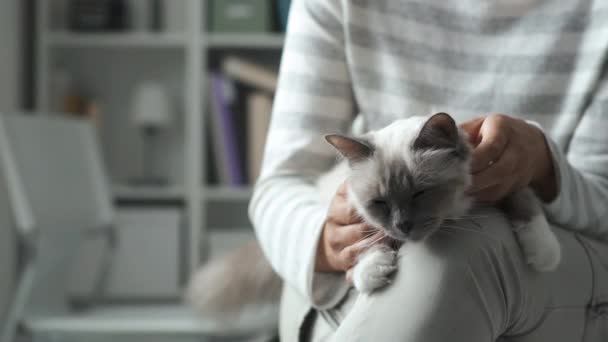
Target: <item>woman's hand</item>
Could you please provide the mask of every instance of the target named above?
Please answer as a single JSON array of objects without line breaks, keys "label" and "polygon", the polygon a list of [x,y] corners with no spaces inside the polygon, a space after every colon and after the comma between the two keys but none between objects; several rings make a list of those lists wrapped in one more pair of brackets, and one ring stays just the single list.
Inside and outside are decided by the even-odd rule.
[{"label": "woman's hand", "polygon": [[346,186],[344,182],[338,189],[330,205],[317,250],[315,266],[315,271],[326,272],[332,272],[347,271],[355,264],[357,256],[370,245],[373,240],[380,238],[383,234],[366,225],[356,213],[355,209],[349,205],[346,195]]},{"label": "woman's hand", "polygon": [[517,190],[530,185],[544,202],[549,202],[557,196],[557,187],[551,154],[543,133],[540,129],[521,120],[501,114],[493,114],[488,116],[471,120],[459,125],[467,132],[474,147],[472,161],[473,184],[469,192],[481,202],[494,202]]}]

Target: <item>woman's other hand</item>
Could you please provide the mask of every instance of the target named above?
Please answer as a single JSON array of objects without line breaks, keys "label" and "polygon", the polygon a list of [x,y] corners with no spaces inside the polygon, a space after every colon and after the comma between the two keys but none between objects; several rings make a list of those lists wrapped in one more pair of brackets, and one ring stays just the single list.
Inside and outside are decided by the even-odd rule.
[{"label": "woman's other hand", "polygon": [[540,129],[522,120],[501,114],[493,114],[465,122],[459,126],[467,132],[474,147],[472,159],[472,166],[473,184],[469,191],[477,200],[484,202],[494,202],[517,190],[530,185],[544,202],[549,202],[557,196],[557,190],[556,179],[551,154],[543,133]]},{"label": "woman's other hand", "polygon": [[317,250],[315,266],[315,270],[321,272],[339,272],[349,270],[355,263],[358,255],[369,246],[371,242],[381,237],[383,234],[363,223],[361,218],[357,215],[356,210],[348,203],[345,182],[338,189],[330,205]]}]

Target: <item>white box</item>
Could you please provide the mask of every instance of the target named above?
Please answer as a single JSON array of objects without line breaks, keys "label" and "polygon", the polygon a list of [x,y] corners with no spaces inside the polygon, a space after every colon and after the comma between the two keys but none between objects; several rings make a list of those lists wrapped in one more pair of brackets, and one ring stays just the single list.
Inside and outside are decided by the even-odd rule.
[{"label": "white box", "polygon": [[[180,244],[180,238],[182,233],[181,220],[181,210],[177,208],[141,208],[119,208],[117,212],[118,244],[112,263],[104,299],[115,300],[154,299],[175,298],[180,296],[180,280],[185,266]],[[103,247],[103,242],[100,238],[83,244],[81,251],[81,257],[73,272],[71,291],[75,297],[85,297],[94,289],[96,279],[95,275],[99,269]]]}]

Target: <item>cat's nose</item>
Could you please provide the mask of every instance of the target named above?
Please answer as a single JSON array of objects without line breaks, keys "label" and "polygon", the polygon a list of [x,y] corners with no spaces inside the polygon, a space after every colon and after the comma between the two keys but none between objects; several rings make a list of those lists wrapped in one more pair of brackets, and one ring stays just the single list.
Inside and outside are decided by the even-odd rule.
[{"label": "cat's nose", "polygon": [[401,221],[398,225],[399,229],[403,232],[405,233],[409,233],[411,230],[413,226],[413,222],[408,220],[404,221]]}]

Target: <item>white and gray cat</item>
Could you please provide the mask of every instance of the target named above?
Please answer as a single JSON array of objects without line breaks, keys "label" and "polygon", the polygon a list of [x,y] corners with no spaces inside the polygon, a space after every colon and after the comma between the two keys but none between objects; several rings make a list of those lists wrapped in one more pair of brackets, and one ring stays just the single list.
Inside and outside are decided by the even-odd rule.
[{"label": "white and gray cat", "polygon": [[[396,121],[384,128],[357,138],[340,135],[329,135],[325,138],[344,156],[348,165],[348,199],[366,223],[382,231],[389,237],[398,241],[418,241],[424,239],[437,230],[446,219],[456,219],[466,214],[473,202],[465,192],[471,183],[470,168],[471,147],[465,132],[459,130],[454,120],[447,113],[438,113],[429,118],[413,117]],[[527,262],[536,270],[547,271],[555,269],[559,263],[561,254],[560,246],[543,213],[540,202],[528,187],[510,195],[498,204],[510,220]],[[377,243],[359,257],[353,269],[353,283],[359,291],[368,293],[387,284],[396,266],[396,253],[388,244]]]},{"label": "white and gray cat", "polygon": [[[336,134],[326,135],[326,140],[339,151],[345,160],[332,171],[320,179],[318,185],[324,199],[329,201],[338,185],[347,179],[347,198],[364,221],[372,227],[383,232],[394,241],[402,242],[423,240],[439,229],[445,220],[456,219],[465,215],[472,205],[472,199],[464,193],[471,183],[470,167],[471,149],[466,133],[459,129],[452,117],[445,113],[439,113],[429,117],[412,117],[398,120],[386,127],[359,137],[350,137]],[[263,287],[259,285],[262,280],[250,271],[252,267],[247,263],[254,261],[259,269],[259,259],[243,257],[243,250],[240,258],[230,257],[218,260],[203,268],[193,277],[188,290],[188,298],[195,307],[207,312],[210,307],[221,308],[228,312],[241,309],[247,298],[259,301],[260,295],[252,292]],[[499,205],[510,219],[526,261],[535,269],[541,271],[551,271],[558,266],[561,256],[560,246],[543,213],[540,203],[531,190],[526,188],[506,197]],[[362,293],[369,293],[388,284],[397,264],[395,248],[379,241],[359,256],[352,272],[354,286]],[[228,287],[221,290],[210,290],[221,276],[232,280],[222,282]],[[244,301],[237,305],[233,298],[222,294],[239,293]],[[248,249],[258,258],[262,257],[258,246],[249,245]],[[276,276],[271,272],[265,272],[269,283],[276,283]],[[271,296],[262,296],[268,301],[278,301],[278,292]],[[247,284],[258,284],[254,288]],[[263,264],[270,270],[268,263]]]}]

